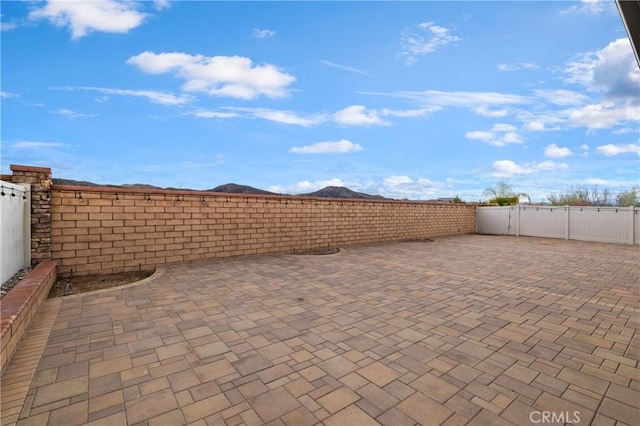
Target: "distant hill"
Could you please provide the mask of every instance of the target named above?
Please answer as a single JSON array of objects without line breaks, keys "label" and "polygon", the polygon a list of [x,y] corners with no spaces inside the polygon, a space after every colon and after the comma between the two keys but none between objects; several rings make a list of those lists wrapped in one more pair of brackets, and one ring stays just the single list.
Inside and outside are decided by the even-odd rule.
[{"label": "distant hill", "polygon": [[80,186],[101,186],[98,184],[86,181],[80,181],[68,179],[54,178],[53,177],[52,182],[55,185],[59,185]]},{"label": "distant hill", "polygon": [[103,186],[117,188],[142,189],[162,189],[162,188],[155,186],[147,184],[124,184],[120,185],[108,184],[97,184],[92,182],[86,181],[81,181],[69,179],[57,178],[53,178],[52,183],[55,185],[82,186],[87,186],[91,187],[96,186]]},{"label": "distant hill", "polygon": [[273,192],[268,191],[255,188],[250,186],[244,185],[240,185],[232,183],[227,183],[208,190],[209,191],[222,193],[245,194],[270,195],[280,195]]},{"label": "distant hill", "polygon": [[120,187],[134,189],[162,189],[162,188],[152,185],[146,184],[142,184],[136,183],[138,184],[125,184],[119,185]]},{"label": "distant hill", "polygon": [[[352,199],[368,199],[383,200],[387,198],[377,195],[372,195],[354,191],[345,187],[329,186],[314,192],[303,194],[298,194],[299,196]],[[169,190],[176,189],[185,189],[183,188],[163,188],[147,184],[142,184],[102,185],[87,181],[81,181],[69,179],[53,178],[53,184],[58,185],[81,186],[86,186],[90,187],[97,186],[104,186],[116,188],[143,189],[165,189]],[[283,195],[245,185],[241,185],[233,183],[227,183],[208,190],[207,191],[222,193],[264,195]]]},{"label": "distant hill", "polygon": [[305,194],[300,194],[301,196],[316,197],[336,198],[357,199],[370,199],[383,200],[387,198],[378,195],[372,195],[364,193],[356,192],[348,188],[344,187],[329,186],[314,192]]}]

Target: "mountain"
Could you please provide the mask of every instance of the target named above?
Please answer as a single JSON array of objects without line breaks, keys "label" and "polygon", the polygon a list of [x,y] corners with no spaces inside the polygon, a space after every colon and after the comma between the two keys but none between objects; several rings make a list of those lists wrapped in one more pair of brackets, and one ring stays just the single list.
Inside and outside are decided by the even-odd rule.
[{"label": "mountain", "polygon": [[246,194],[269,195],[281,195],[275,193],[245,185],[240,185],[232,183],[227,183],[208,190],[209,191],[223,193]]},{"label": "mountain", "polygon": [[372,195],[353,191],[348,188],[344,187],[329,186],[314,192],[305,194],[300,194],[301,196],[316,197],[336,198],[359,199],[370,199],[383,200],[387,198],[378,195]]},{"label": "mountain", "polygon": [[136,183],[138,184],[125,184],[119,185],[120,187],[134,189],[164,189],[153,185]]},{"label": "mountain", "polygon": [[[368,199],[383,200],[387,198],[377,195],[372,195],[353,191],[345,187],[329,186],[314,192],[303,194],[297,194],[300,196],[333,198],[356,199]],[[145,189],[164,189],[171,190],[180,188],[163,188],[146,184],[103,185],[85,181],[80,181],[69,179],[53,178],[53,184],[57,185],[80,186],[104,186],[116,188]],[[212,192],[238,194],[271,195],[284,195],[268,191],[255,188],[250,186],[231,183],[227,183],[208,190]]]},{"label": "mountain", "polygon": [[156,186],[145,184],[124,184],[120,185],[108,184],[97,184],[92,182],[86,181],[81,181],[69,179],[57,178],[53,178],[52,183],[55,185],[80,186],[86,186],[90,187],[99,186],[103,186],[115,188],[143,189],[163,189]]},{"label": "mountain", "polygon": [[100,186],[98,184],[86,181],[79,181],[70,179],[54,178],[53,177],[52,182],[55,185],[81,186]]}]

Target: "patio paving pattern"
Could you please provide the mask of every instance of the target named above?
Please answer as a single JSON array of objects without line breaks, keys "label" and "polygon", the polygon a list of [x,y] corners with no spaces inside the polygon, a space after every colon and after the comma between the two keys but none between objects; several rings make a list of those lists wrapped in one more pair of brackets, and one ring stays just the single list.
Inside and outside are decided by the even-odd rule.
[{"label": "patio paving pattern", "polygon": [[432,242],[407,242],[348,247],[337,254],[321,256],[269,255],[183,264],[160,269],[150,279],[128,286],[48,300],[2,377],[2,424],[35,425],[172,425],[187,424],[210,425],[500,425],[558,424],[640,425],[640,247],[534,238],[470,235],[437,238]]}]

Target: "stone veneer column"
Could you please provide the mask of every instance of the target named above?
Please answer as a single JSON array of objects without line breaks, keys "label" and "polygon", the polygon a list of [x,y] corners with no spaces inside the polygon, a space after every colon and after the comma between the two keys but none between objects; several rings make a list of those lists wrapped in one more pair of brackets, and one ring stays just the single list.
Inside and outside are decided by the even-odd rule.
[{"label": "stone veneer column", "polygon": [[52,182],[52,174],[50,168],[37,167],[18,165],[9,165],[12,172],[11,181],[16,184],[27,183],[31,185],[31,261],[33,266],[45,260],[51,260],[52,256],[51,247],[51,194],[50,189]]}]

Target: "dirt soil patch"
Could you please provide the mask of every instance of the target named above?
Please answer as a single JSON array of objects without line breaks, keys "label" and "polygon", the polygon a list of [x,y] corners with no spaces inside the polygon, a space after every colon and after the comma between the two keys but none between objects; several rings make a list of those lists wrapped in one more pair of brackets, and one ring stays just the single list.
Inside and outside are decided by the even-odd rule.
[{"label": "dirt soil patch", "polygon": [[315,249],[303,251],[297,251],[292,254],[299,255],[326,255],[335,254],[340,252],[340,248],[318,248],[320,249]]},{"label": "dirt soil patch", "polygon": [[67,295],[82,293],[97,290],[120,286],[132,283],[148,277],[154,273],[154,271],[132,271],[113,274],[104,274],[84,276],[74,276],[70,278],[69,276],[59,276],[56,282],[53,286],[48,296],[49,298],[63,296],[69,282]]}]

